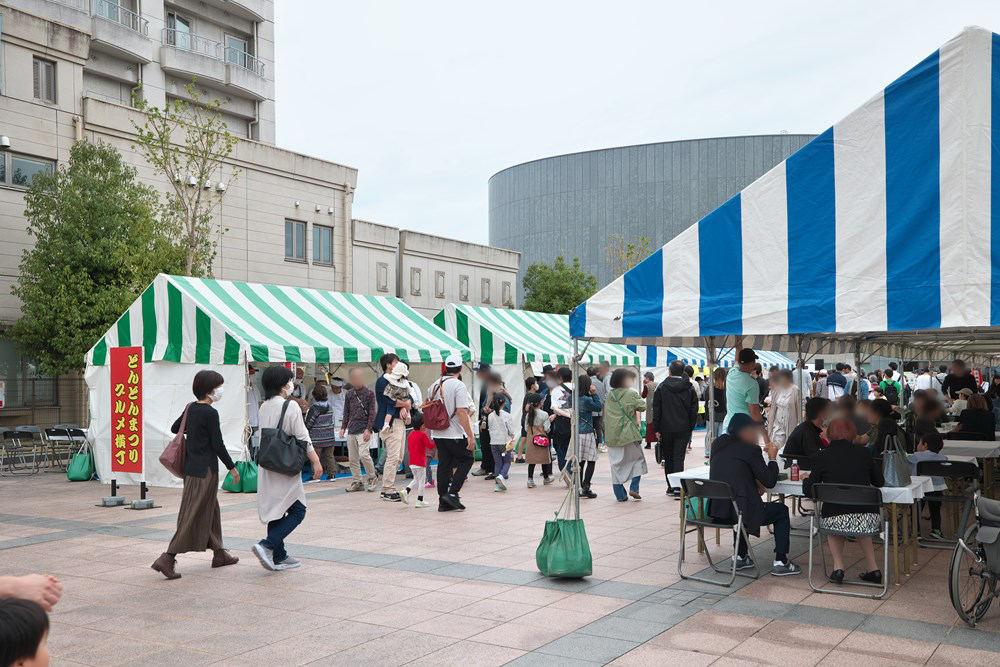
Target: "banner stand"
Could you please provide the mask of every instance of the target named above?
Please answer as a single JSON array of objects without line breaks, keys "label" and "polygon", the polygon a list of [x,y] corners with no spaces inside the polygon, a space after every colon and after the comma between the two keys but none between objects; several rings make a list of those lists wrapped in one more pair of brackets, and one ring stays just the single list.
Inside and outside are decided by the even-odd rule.
[{"label": "banner stand", "polygon": [[147,486],[145,481],[140,482],[140,499],[133,500],[130,506],[124,508],[126,509],[137,510],[145,510],[163,507],[161,506],[155,505],[152,498],[147,498]]},{"label": "banner stand", "polygon": [[118,494],[117,481],[112,477],[111,486],[111,495],[102,498],[101,502],[96,507],[116,507],[125,505],[126,500],[124,496]]}]

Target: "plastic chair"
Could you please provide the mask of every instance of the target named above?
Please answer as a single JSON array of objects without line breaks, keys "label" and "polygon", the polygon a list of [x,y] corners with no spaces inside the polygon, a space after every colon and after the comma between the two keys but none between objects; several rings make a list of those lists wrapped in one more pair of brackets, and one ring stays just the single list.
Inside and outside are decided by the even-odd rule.
[{"label": "plastic chair", "polygon": [[[964,505],[972,501],[974,492],[978,487],[980,471],[977,465],[968,461],[922,461],[917,464],[917,476],[943,477],[949,489],[937,497],[924,496],[923,501],[927,503],[939,503],[943,508],[945,504],[952,505]],[[918,542],[921,546],[951,550],[958,540],[943,540],[932,538],[924,538],[920,536],[918,527]],[[964,493],[956,494],[952,491],[962,489]],[[956,535],[961,532],[962,527],[956,527]]]},{"label": "plastic chair", "polygon": [[[726,587],[731,587],[738,575],[758,580],[760,573],[755,555],[749,541],[749,537],[743,522],[743,516],[738,507],[729,484],[721,481],[698,479],[680,479],[684,495],[684,510],[681,522],[681,537],[677,568],[680,578]],[[713,571],[722,574],[728,574],[729,578],[724,582],[705,577],[684,574],[682,567],[685,554],[686,534],[697,531],[699,543]],[[731,528],[735,535],[730,568],[720,569],[713,560],[704,538],[704,528]],[[717,519],[707,516],[707,503],[712,500],[731,502],[734,515],[738,518],[735,522]],[[748,555],[753,565],[753,574],[737,572],[738,546],[741,535],[748,545]],[[696,506],[695,500],[699,501],[700,508]]]},{"label": "plastic chair", "polygon": [[[865,485],[819,483],[812,486],[813,497],[816,501],[816,512],[810,520],[808,578],[809,585],[814,592],[874,599],[881,599],[887,592],[890,578],[888,573],[889,553],[888,545],[889,533],[889,520],[882,508],[882,495],[880,489]],[[854,585],[879,588],[880,592],[874,595],[859,592],[817,587],[813,580],[813,570],[815,543],[814,536],[818,536],[818,541],[824,578],[829,579],[831,572],[827,570],[823,540],[824,535],[850,538],[865,537],[881,537],[883,542],[884,559],[882,584],[860,581],[850,583]],[[882,530],[871,532],[861,532],[824,529],[822,525],[822,505],[827,502],[842,506],[864,507],[877,506],[882,520]]]}]

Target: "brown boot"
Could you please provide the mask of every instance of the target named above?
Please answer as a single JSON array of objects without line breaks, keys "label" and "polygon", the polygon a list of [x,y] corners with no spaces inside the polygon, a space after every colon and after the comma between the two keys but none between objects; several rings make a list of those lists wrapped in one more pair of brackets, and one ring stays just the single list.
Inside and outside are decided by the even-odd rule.
[{"label": "brown boot", "polygon": [[176,561],[175,557],[168,553],[164,552],[154,562],[151,566],[151,568],[161,573],[169,580],[177,579],[181,578],[181,574],[175,572],[175,567]]},{"label": "brown boot", "polygon": [[214,551],[212,566],[214,568],[222,567],[235,564],[239,562],[239,557],[234,556],[224,549],[219,549]]}]

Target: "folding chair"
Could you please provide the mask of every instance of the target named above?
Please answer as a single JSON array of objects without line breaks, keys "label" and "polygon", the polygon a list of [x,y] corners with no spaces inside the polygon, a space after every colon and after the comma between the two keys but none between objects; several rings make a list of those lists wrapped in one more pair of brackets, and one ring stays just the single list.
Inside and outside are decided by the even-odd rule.
[{"label": "folding chair", "polygon": [[66,470],[73,455],[79,447],[80,443],[75,443],[70,428],[58,427],[44,429],[44,437],[48,447],[52,461],[59,469]]},{"label": "folding chair", "polygon": [[[0,441],[0,476],[2,476],[5,466],[9,475],[17,475],[34,474],[38,472],[39,466],[38,451],[32,434],[14,430],[7,430],[2,433],[2,441]],[[30,452],[32,461],[29,467],[27,456]],[[20,466],[16,464],[20,459]],[[33,465],[33,470],[29,468]]]},{"label": "folding chair", "polygon": [[[978,486],[980,471],[977,465],[969,461],[922,461],[917,464],[917,476],[943,477],[948,487],[939,497],[923,497],[924,503],[939,503],[942,511],[946,505],[956,508],[972,501],[973,495]],[[918,513],[918,544],[925,547],[951,550],[957,542],[957,536],[964,531],[964,527],[958,526],[957,512],[953,513],[956,527],[955,532],[956,539],[944,540],[921,537],[919,529],[919,511]]]},{"label": "folding chair", "polygon": [[[680,479],[684,494],[684,510],[681,521],[681,537],[677,568],[680,578],[727,587],[731,587],[738,575],[758,580],[760,573],[756,558],[743,522],[743,518],[729,484],[721,481],[698,479]],[[683,574],[682,565],[684,560],[686,535],[691,532],[697,532],[699,543],[713,571],[722,574],[729,574],[728,580],[720,581],[705,577]],[[732,528],[735,537],[732,551],[731,568],[720,569],[713,560],[704,537],[704,528],[717,528]],[[707,515],[707,503],[712,500],[731,502],[736,521],[715,519]],[[737,572],[738,546],[741,535],[748,546],[748,555],[753,565],[753,574]]]},{"label": "folding chair", "polygon": [[[808,583],[814,592],[874,599],[881,599],[887,592],[890,578],[888,569],[889,557],[889,520],[882,508],[882,495],[879,488],[863,485],[835,484],[822,483],[813,485],[812,490],[816,505],[816,511],[810,519],[808,576]],[[883,584],[860,581],[850,583],[854,585],[880,588],[879,594],[871,595],[859,592],[817,587],[813,581],[813,570],[815,543],[814,536],[818,537],[818,541],[824,578],[829,579],[831,572],[827,570],[823,540],[823,535],[849,538],[866,537],[881,537],[884,551]],[[872,532],[861,532],[825,529],[822,525],[822,505],[827,502],[843,506],[865,507],[878,506],[883,529]]]}]

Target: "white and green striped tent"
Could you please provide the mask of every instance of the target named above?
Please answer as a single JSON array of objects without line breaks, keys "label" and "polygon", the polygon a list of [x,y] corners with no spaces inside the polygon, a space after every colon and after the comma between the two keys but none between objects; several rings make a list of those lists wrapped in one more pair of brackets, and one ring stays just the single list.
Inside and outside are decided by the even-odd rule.
[{"label": "white and green striped tent", "polygon": [[[462,343],[472,349],[476,360],[498,365],[538,362],[565,364],[569,363],[571,354],[571,341],[569,331],[569,316],[520,310],[475,307],[458,304],[449,304],[434,317],[435,324]],[[602,343],[591,343],[583,352],[581,364],[586,365],[607,361],[613,366],[640,366],[640,356],[621,345]]]},{"label": "white and green striped tent", "polygon": [[408,363],[439,362],[451,354],[460,354],[465,361],[471,360],[471,351],[397,298],[353,294],[296,287],[159,275],[100,341],[87,353],[87,364],[101,367],[106,363],[108,347],[142,345],[147,363],[157,361],[208,364],[236,364],[248,362],[360,363],[377,361],[382,354],[392,351]]},{"label": "white and green striped tent", "polygon": [[[411,365],[410,378],[423,388],[440,375],[440,362],[453,353],[468,361],[473,358],[470,350],[398,299],[292,287],[159,275],[87,354],[85,378],[89,389],[90,421],[89,436],[101,480],[109,484],[112,478],[123,484],[146,482],[152,486],[177,486],[181,484],[157,460],[171,437],[170,426],[192,399],[191,382],[197,370],[211,369],[224,376],[225,398],[213,406],[219,414],[223,440],[234,460],[241,458],[248,433],[247,388],[249,362],[294,362],[307,364],[362,367],[370,382],[375,374],[374,364],[385,352],[394,352]],[[143,347],[143,474],[111,473],[111,395],[109,349],[130,346]]]}]

